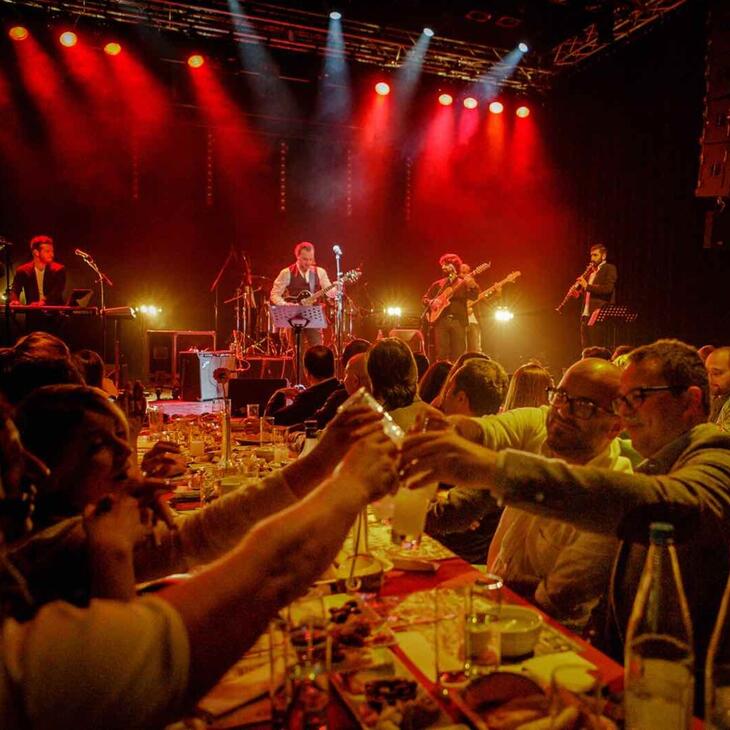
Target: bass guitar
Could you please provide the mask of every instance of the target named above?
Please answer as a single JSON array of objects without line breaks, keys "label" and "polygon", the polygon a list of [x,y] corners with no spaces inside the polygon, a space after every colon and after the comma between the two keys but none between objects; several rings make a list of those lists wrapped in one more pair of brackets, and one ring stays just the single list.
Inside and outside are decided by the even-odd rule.
[{"label": "bass guitar", "polygon": [[494,294],[504,285],[508,283],[512,283],[521,276],[521,271],[514,271],[502,280],[492,285],[488,288],[482,291],[475,300],[468,302],[467,309],[469,314],[471,314],[475,305],[482,301],[484,301]]},{"label": "bass guitar", "polygon": [[[426,315],[427,319],[430,324],[434,324],[449,305],[454,294],[460,290],[464,285],[464,279],[459,279],[455,284],[446,286],[436,297],[429,302],[429,309]],[[491,267],[491,262],[485,262],[476,267],[468,276],[474,277]]]},{"label": "bass guitar", "polygon": [[362,274],[361,269],[354,269],[347,272],[338,280],[332,283],[328,286],[320,289],[313,293],[308,290],[304,290],[295,296],[288,296],[284,298],[287,303],[292,303],[299,304],[303,306],[311,306],[322,296],[333,289],[339,284],[351,283],[357,281]]}]

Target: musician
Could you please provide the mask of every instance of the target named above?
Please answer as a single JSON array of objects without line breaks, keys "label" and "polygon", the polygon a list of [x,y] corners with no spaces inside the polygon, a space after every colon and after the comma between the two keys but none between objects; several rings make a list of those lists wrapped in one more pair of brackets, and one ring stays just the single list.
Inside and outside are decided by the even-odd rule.
[{"label": "musician", "polygon": [[462,278],[461,273],[462,260],[458,255],[451,253],[440,256],[439,263],[444,276],[432,283],[423,298],[423,302],[431,309],[436,298],[443,293],[448,293],[449,287],[456,287],[463,279],[464,283],[455,293],[439,316],[432,329],[435,339],[436,359],[445,359],[455,361],[466,349],[466,331],[468,322],[467,309],[467,301],[476,299],[478,295],[478,286],[470,274]]},{"label": "musician", "polygon": [[587,279],[583,276],[579,277],[576,283],[583,293],[581,297],[581,311],[580,326],[581,348],[594,345],[607,346],[608,333],[604,325],[597,323],[589,328],[588,323],[591,314],[597,309],[615,302],[615,287],[617,280],[617,270],[616,266],[607,262],[607,248],[602,244],[593,244],[590,249],[590,260],[592,267]]},{"label": "musician", "polygon": [[41,235],[31,238],[30,245],[32,260],[17,267],[10,294],[10,304],[20,304],[20,294],[25,293],[25,303],[32,306],[55,305],[63,305],[66,279],[66,270],[64,266],[54,261],[54,243],[50,237]]},{"label": "musician", "polygon": [[[281,271],[274,281],[270,296],[271,304],[280,305],[288,303],[297,303],[297,299],[306,293],[313,294],[332,285],[326,271],[321,267],[316,266],[315,259],[315,247],[311,242],[303,241],[294,246],[295,262]],[[305,341],[308,346],[318,345],[322,343],[322,331],[318,329],[307,329],[301,331]],[[326,296],[332,299],[336,297],[337,287],[333,287],[326,292]]]},{"label": "musician", "polygon": [[[40,308],[46,305],[63,305],[66,280],[66,267],[54,261],[54,244],[52,238],[42,235],[31,238],[30,245],[32,260],[17,267],[10,293],[10,306],[21,304],[20,295],[24,295],[26,305]],[[44,331],[56,334],[59,332],[60,322],[57,315],[40,312],[36,313],[27,313],[25,317],[25,331]]]}]

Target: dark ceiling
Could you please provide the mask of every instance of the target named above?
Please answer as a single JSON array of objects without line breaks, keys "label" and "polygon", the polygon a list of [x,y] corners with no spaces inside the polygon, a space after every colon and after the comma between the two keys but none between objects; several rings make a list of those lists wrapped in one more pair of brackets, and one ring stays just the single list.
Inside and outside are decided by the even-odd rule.
[{"label": "dark ceiling", "polygon": [[453,79],[473,81],[503,59],[522,40],[532,49],[521,61],[516,74],[505,84],[520,91],[547,92],[555,75],[582,62],[614,44],[629,41],[689,0],[451,0],[447,2],[435,0],[342,0],[336,3],[323,0],[300,0],[278,3],[207,0],[200,2],[174,2],[159,0],[0,0],[0,12],[9,19],[32,15],[107,26],[116,23],[143,25],[164,33],[185,34],[188,38],[210,42],[264,42],[280,55],[323,55],[331,8],[343,13],[343,32],[350,61],[384,69],[397,68],[425,25],[435,29],[423,67],[423,73]]}]

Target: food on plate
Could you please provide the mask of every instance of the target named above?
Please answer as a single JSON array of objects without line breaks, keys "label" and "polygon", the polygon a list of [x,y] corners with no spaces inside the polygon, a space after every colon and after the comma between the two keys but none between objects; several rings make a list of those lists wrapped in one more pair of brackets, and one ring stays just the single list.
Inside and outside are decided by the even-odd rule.
[{"label": "food on plate", "polygon": [[365,684],[365,694],[366,702],[359,708],[360,718],[364,724],[377,730],[395,730],[399,728],[414,730],[427,727],[437,720],[440,714],[439,706],[415,681],[400,677],[370,681]]},{"label": "food on plate", "polygon": [[518,697],[487,711],[483,715],[490,730],[516,730],[526,723],[545,717],[549,712],[549,700],[544,694],[536,694],[523,697]]},{"label": "food on plate", "polygon": [[463,690],[463,698],[470,708],[477,711],[483,709],[488,705],[500,705],[516,698],[522,698],[534,695],[543,695],[543,691],[537,683],[525,676],[512,672],[498,671],[490,674],[476,678]]}]

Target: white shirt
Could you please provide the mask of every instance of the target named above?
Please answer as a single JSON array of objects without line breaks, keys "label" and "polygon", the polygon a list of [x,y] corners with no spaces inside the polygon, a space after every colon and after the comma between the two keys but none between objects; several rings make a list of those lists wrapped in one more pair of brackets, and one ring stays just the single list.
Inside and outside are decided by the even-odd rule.
[{"label": "white shirt", "polygon": [[[594,270],[590,275],[588,279],[588,286],[592,285],[596,277],[599,270],[606,262],[602,261]],[[582,315],[587,317],[590,313],[589,310],[590,296],[591,296],[590,292],[586,291],[584,308],[583,309]]]},{"label": "white shirt", "polygon": [[[290,282],[290,272],[289,267],[285,267],[277,276],[271,289],[270,300],[272,304],[279,305],[285,304],[284,293]],[[323,290],[331,286],[331,282],[325,270],[320,267],[315,267],[320,286]],[[335,286],[325,293],[327,297],[334,298],[337,293],[337,287]],[[298,269],[300,275],[309,283],[309,270],[305,273]]]},{"label": "white shirt", "polygon": [[34,266],[35,275],[39,294],[39,301],[43,299],[44,295],[44,290],[43,285],[45,268],[40,269],[36,266]]}]

